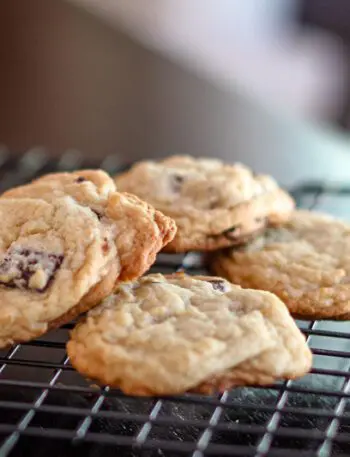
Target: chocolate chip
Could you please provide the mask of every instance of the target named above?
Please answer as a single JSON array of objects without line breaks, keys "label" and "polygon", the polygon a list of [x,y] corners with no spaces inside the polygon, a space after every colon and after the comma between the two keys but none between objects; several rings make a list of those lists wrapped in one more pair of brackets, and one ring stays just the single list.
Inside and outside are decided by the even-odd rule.
[{"label": "chocolate chip", "polygon": [[256,217],[255,220],[255,222],[259,224],[260,223],[264,223],[266,220],[266,218],[264,217]]},{"label": "chocolate chip", "polygon": [[107,254],[109,250],[109,243],[107,238],[105,236],[104,241],[104,242],[102,246],[102,250],[104,254]]},{"label": "chocolate chip", "polygon": [[222,235],[226,237],[227,239],[232,240],[236,240],[238,239],[241,232],[241,228],[238,224],[238,226],[234,226],[222,232]]},{"label": "chocolate chip", "polygon": [[209,209],[214,209],[218,208],[219,204],[219,202],[220,201],[216,200],[209,203]]},{"label": "chocolate chip", "polygon": [[214,290],[217,290],[223,292],[225,291],[225,281],[216,279],[212,279],[214,280],[208,280],[208,282],[210,282]]},{"label": "chocolate chip", "polygon": [[77,183],[79,183],[87,181],[87,179],[85,177],[81,176],[79,177],[74,181]]},{"label": "chocolate chip", "polygon": [[90,208],[92,212],[96,215],[99,220],[101,220],[103,216],[103,214],[91,208]]},{"label": "chocolate chip", "polygon": [[180,175],[173,175],[172,178],[172,187],[175,192],[179,192],[181,189],[182,185],[184,181],[184,177]]},{"label": "chocolate chip", "polygon": [[63,261],[64,256],[40,251],[34,251],[29,249],[16,247],[9,249],[0,263],[0,284],[10,288],[29,289],[39,292],[43,292],[47,289],[49,285]]}]

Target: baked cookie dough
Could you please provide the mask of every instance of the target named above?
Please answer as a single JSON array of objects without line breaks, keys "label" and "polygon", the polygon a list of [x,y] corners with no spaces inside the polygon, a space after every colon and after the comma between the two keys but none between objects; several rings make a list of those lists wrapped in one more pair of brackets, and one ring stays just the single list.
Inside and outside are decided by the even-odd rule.
[{"label": "baked cookie dough", "polygon": [[72,332],[67,348],[71,363],[82,374],[101,383],[117,387],[132,395],[167,395],[178,394],[188,391],[210,393],[241,385],[269,384],[280,378],[290,379],[304,375],[310,369],[312,357],[304,338],[283,303],[274,295],[268,292],[243,289],[217,277],[192,277],[179,273],[166,276],[155,274],[119,286],[114,294],[104,300],[101,305],[90,311],[87,316]]},{"label": "baked cookie dough", "polygon": [[71,198],[77,203],[89,209],[91,214],[100,222],[101,229],[113,229],[114,235],[113,243],[117,245],[117,254],[120,258],[121,269],[119,279],[124,280],[129,280],[139,277],[154,263],[157,253],[174,238],[176,231],[176,226],[173,220],[155,209],[149,204],[130,194],[117,191],[114,181],[107,173],[101,170],[81,170],[76,172],[56,173],[48,174],[28,184],[14,188],[2,194],[0,198],[31,198],[43,200],[50,202],[60,197],[67,196]]},{"label": "baked cookie dough", "polygon": [[[51,175],[53,179],[46,178],[10,191],[0,197],[0,217],[2,222],[0,228],[0,347],[32,339],[59,325],[70,320],[98,303],[111,292],[118,282],[137,278],[145,272],[154,261],[156,254],[175,234],[174,222],[134,196],[117,192],[112,179],[99,172],[84,172],[79,173]],[[108,178],[100,187],[96,182],[99,177]]]},{"label": "baked cookie dough", "polygon": [[174,219],[178,228],[177,234],[172,242],[163,249],[168,252],[186,252],[191,250],[208,251],[244,243],[265,228],[267,223],[281,223],[288,219],[294,207],[294,201],[286,192],[279,188],[276,182],[270,177],[262,175],[256,175],[246,167],[240,164],[228,165],[218,160],[205,158],[197,159],[187,156],[172,156],[160,162],[146,161],[137,163],[128,171],[114,178],[119,190],[130,192],[147,201],[157,209]]},{"label": "baked cookie dough", "polygon": [[219,252],[211,257],[211,267],[214,272],[223,276],[231,281],[244,287],[261,289],[273,292],[281,298],[295,317],[310,319],[350,319],[350,225],[329,216],[304,210],[296,210],[289,221],[277,228],[269,228],[264,234],[247,245],[239,249],[231,249]]}]

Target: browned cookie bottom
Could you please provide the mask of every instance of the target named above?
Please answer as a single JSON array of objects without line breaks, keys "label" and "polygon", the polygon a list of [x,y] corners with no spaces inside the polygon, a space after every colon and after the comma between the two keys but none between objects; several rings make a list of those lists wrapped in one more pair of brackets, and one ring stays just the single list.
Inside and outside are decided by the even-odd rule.
[{"label": "browned cookie bottom", "polygon": [[98,304],[107,296],[112,292],[115,285],[118,267],[115,261],[111,266],[109,273],[85,295],[79,303],[64,314],[60,316],[56,319],[52,321],[48,324],[48,330],[57,329],[63,325],[68,323],[73,320],[81,314],[86,312]]},{"label": "browned cookie bottom", "polygon": [[247,243],[264,232],[266,225],[262,223],[262,226],[252,232],[233,238],[227,238],[227,236],[223,234],[219,235],[207,236],[202,234],[187,240],[177,237],[170,243],[163,248],[162,252],[169,253],[184,253],[192,251],[202,251],[209,252],[230,247],[241,246]]}]

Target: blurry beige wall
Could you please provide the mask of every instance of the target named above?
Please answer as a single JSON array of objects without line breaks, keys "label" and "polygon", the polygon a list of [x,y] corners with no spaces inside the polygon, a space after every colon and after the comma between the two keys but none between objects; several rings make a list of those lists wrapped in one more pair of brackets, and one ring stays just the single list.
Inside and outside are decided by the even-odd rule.
[{"label": "blurry beige wall", "polygon": [[[0,142],[7,144],[11,150],[21,152],[35,145],[43,145],[55,155],[69,148],[79,149],[92,158],[118,153],[121,161],[130,161],[141,157],[165,155],[170,152],[217,156],[229,160],[241,160],[259,170],[272,173],[287,184],[300,180],[316,177],[348,175],[350,168],[348,146],[343,140],[284,120],[279,114],[274,115],[245,93],[221,87],[188,68],[147,49],[129,38],[116,27],[112,27],[88,13],[61,0],[0,0],[0,58],[1,62],[0,83]],[[332,160],[327,160],[331,150]]]},{"label": "blurry beige wall", "polygon": [[22,150],[36,144],[43,144],[56,153],[68,147],[78,148],[90,155],[103,155],[114,152],[141,155],[170,148],[174,149],[207,153],[217,149],[219,135],[221,148],[226,150],[224,122],[231,127],[233,119],[240,112],[237,104],[210,84],[138,45],[118,30],[114,30],[92,16],[60,0],[33,0],[26,2],[19,0],[2,0],[0,19],[1,38],[0,43],[1,68],[0,77],[0,141],[7,143],[13,150]]},{"label": "blurry beige wall", "polygon": [[302,119],[328,119],[339,107],[345,73],[343,49],[339,40],[324,31],[305,29],[296,26],[299,0],[142,0],[70,0],[97,14],[113,26],[122,27],[142,43],[188,68],[193,69],[200,75],[209,79],[219,86],[235,91],[238,85],[262,102],[282,109]]}]

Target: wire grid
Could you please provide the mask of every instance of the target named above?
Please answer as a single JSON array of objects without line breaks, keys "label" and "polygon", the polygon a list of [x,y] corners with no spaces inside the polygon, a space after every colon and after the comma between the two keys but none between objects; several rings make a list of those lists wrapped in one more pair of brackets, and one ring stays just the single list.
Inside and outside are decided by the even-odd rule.
[{"label": "wire grid", "polygon": [[[81,453],[87,457],[112,456],[174,457],[183,456],[201,457],[208,456],[341,457],[350,455],[350,333],[347,323],[337,322],[297,321],[314,353],[314,365],[311,373],[300,380],[277,383],[267,388],[237,388],[217,396],[188,395],[163,398],[142,398],[126,397],[118,390],[92,385],[73,370],[66,355],[65,346],[69,330],[74,324],[69,324],[36,340],[0,352],[0,456],[33,456],[69,457]],[[99,164],[89,164],[78,151],[68,151],[55,161],[42,149],[32,149],[18,159],[11,159],[5,148],[0,148],[0,191],[33,178],[38,175],[56,170],[71,170],[95,165],[113,173],[122,168],[117,156],[109,156]],[[345,218],[350,214],[350,187],[312,183],[297,187],[293,192],[299,206],[324,210]],[[152,270],[167,273],[182,269],[192,274],[206,273],[199,254],[191,253],[184,256],[160,254]]]}]

